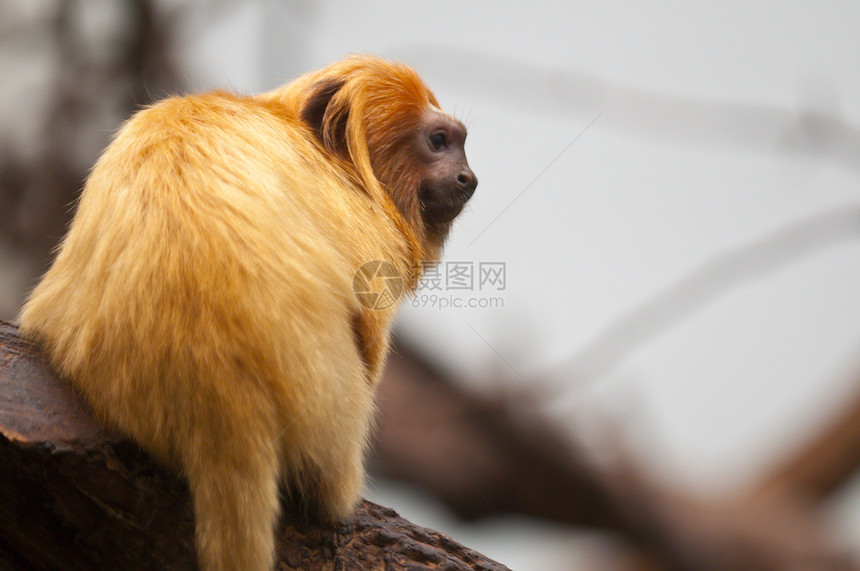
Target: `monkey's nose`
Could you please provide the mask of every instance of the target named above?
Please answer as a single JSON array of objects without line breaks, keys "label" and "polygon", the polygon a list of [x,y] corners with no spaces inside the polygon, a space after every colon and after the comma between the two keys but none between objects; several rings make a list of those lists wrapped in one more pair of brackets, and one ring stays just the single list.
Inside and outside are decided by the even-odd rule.
[{"label": "monkey's nose", "polygon": [[458,186],[466,193],[470,196],[474,193],[478,183],[477,178],[471,170],[467,167],[462,172],[458,174],[457,179]]}]

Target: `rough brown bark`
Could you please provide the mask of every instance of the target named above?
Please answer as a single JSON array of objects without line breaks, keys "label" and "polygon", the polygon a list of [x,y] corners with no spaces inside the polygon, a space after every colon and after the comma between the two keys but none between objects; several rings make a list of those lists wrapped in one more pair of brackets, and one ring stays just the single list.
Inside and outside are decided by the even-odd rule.
[{"label": "rough brown bark", "polygon": [[[28,569],[194,569],[193,516],[187,487],[182,480],[155,465],[136,444],[95,424],[70,386],[58,379],[44,359],[27,342],[18,337],[15,327],[0,321],[0,569]],[[411,524],[391,510],[365,501],[350,522],[341,525],[323,524],[295,514],[288,505],[278,527],[277,569],[452,569],[502,570],[507,568],[459,544],[440,533]]]}]

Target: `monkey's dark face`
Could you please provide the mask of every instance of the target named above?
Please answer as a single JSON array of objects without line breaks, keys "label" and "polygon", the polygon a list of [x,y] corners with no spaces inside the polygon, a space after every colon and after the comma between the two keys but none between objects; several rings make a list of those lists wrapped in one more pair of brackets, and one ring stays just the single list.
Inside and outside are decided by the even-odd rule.
[{"label": "monkey's dark face", "polygon": [[461,211],[476,189],[477,178],[469,167],[464,150],[466,130],[462,123],[434,108],[430,108],[424,116],[414,141],[416,157],[423,166],[423,175],[418,191],[421,213],[425,225],[431,228],[442,228],[448,225]]}]

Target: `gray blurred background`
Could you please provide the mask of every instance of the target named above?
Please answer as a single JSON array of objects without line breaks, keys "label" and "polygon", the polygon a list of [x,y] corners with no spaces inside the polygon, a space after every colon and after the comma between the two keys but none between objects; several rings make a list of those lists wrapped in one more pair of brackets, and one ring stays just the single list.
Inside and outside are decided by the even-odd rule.
[{"label": "gray blurred background", "polygon": [[[444,107],[469,125],[467,153],[481,185],[451,234],[444,260],[474,269],[474,283],[464,288],[423,289],[402,308],[397,337],[474,395],[505,395],[516,414],[546,418],[576,444],[602,457],[608,428],[653,478],[696,494],[720,496],[749,485],[860,391],[860,4],[853,2],[601,2],[463,3],[215,1],[0,0],[0,317],[10,320],[48,262],[87,170],[122,120],[142,105],[171,94],[222,88],[248,93],[267,90],[349,53],[366,52],[410,63],[419,71]],[[517,570],[567,569],[579,562],[603,569],[612,565],[595,533],[534,518],[500,515],[467,523],[422,489],[379,474],[367,494],[422,525],[433,527]],[[860,487],[856,478],[823,508],[828,527],[839,544],[860,551]],[[481,263],[504,264],[504,283],[480,284]]]}]

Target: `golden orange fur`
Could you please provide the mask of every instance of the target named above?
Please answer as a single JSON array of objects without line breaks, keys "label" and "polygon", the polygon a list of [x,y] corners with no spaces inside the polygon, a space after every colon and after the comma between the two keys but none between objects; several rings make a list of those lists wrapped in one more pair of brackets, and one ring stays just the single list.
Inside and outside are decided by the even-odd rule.
[{"label": "golden orange fur", "polygon": [[[437,102],[412,69],[369,56],[353,56],[263,95],[247,97],[221,93],[167,99],[138,113],[125,124],[95,166],[80,199],[77,212],[54,263],[29,298],[20,315],[21,331],[41,344],[54,366],[78,388],[99,418],[131,436],[159,460],[185,473],[194,499],[198,553],[202,569],[267,570],[273,562],[273,526],[279,512],[279,483],[317,501],[331,518],[347,518],[360,496],[363,484],[363,456],[372,419],[374,389],[385,359],[394,307],[379,312],[360,305],[352,290],[353,275],[364,262],[383,259],[394,266],[413,288],[419,261],[437,256],[450,221],[426,213],[417,195],[434,162],[416,160],[412,142],[428,113],[458,133],[462,125],[438,114]],[[455,216],[477,183],[466,165],[461,145],[433,177],[447,179],[459,168],[458,198],[445,210]]]}]

